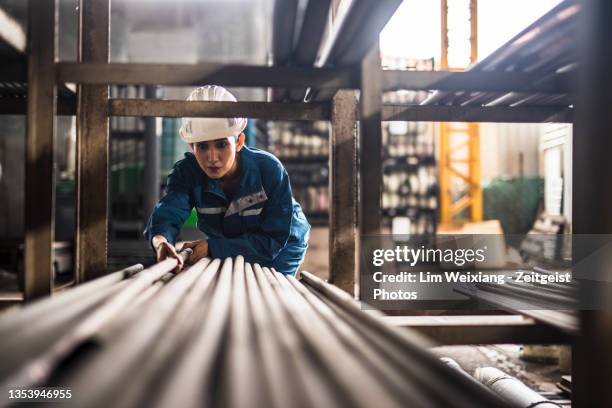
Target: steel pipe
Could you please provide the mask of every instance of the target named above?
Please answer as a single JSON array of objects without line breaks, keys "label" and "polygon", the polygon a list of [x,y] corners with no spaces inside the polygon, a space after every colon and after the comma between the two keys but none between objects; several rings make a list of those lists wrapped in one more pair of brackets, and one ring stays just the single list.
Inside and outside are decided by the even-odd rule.
[{"label": "steel pipe", "polygon": [[499,401],[495,401],[487,390],[477,386],[459,373],[447,367],[435,357],[427,353],[418,352],[423,346],[424,338],[415,333],[405,330],[400,330],[383,324],[375,310],[370,313],[363,313],[362,308],[369,308],[365,305],[360,307],[358,302],[344,292],[325,282],[310,273],[302,271],[301,276],[302,280],[323,296],[326,300],[354,318],[353,324],[357,321],[365,327],[361,334],[370,332],[383,336],[383,343],[378,347],[380,351],[386,350],[390,353],[389,358],[398,364],[402,364],[405,377],[415,381],[421,389],[429,388],[429,392],[445,401],[435,406],[483,406],[488,403],[494,406],[504,406]]},{"label": "steel pipe", "polygon": [[[86,318],[71,328],[51,346],[41,354],[29,356],[18,370],[10,373],[7,377],[3,378],[1,382],[5,387],[15,386],[26,387],[44,383],[49,377],[55,366],[81,343],[110,321],[144,290],[168,272],[174,269],[177,265],[177,259],[167,259],[143,271],[134,279],[127,282],[121,290],[109,299]],[[181,253],[184,261],[191,252],[186,250]]]},{"label": "steel pipe", "polygon": [[24,321],[31,321],[42,317],[47,318],[51,314],[68,308],[71,303],[77,301],[82,298],[90,296],[95,293],[128,278],[144,269],[143,264],[136,264],[134,265],[92,281],[77,286],[70,290],[65,291],[58,295],[45,298],[34,302],[27,305],[27,307],[19,306],[10,311],[6,311],[0,319],[0,333],[11,331],[22,325]]},{"label": "steel pipe", "polygon": [[[20,357],[26,361],[22,366],[12,366],[2,378],[3,384],[22,387],[37,385],[63,387],[69,384],[74,394],[68,405],[100,407],[166,406],[271,407],[410,406],[427,408],[455,406],[488,407],[507,406],[485,387],[476,387],[425,350],[429,343],[418,335],[391,328],[362,312],[353,300],[339,299],[334,289],[312,277],[308,286],[263,266],[247,264],[241,256],[235,259],[217,260],[203,259],[178,274],[170,273],[177,260],[166,260],[129,279],[119,280],[84,298],[77,296],[70,306],[84,304],[77,320],[65,325],[65,333],[28,354],[28,348],[35,340],[19,337],[24,346]],[[86,301],[99,293],[105,296],[90,303]]]},{"label": "steel pipe", "polygon": [[[196,311],[194,307],[208,288],[214,277],[219,265],[219,261],[211,263],[210,259],[205,258],[170,280],[146,305],[146,309],[131,318],[113,322],[93,336],[103,347],[81,366],[69,373],[62,380],[80,391],[73,401],[78,407],[83,405],[104,407],[111,406],[127,407],[142,404],[152,392],[151,384],[171,358],[176,354],[177,348],[186,341],[185,333],[194,321],[191,317]],[[131,382],[126,382],[125,378],[132,378]],[[95,383],[90,380],[96,378]]]},{"label": "steel pipe", "polygon": [[475,376],[478,380],[491,389],[503,399],[509,403],[512,407],[519,408],[560,408],[561,406],[551,401],[540,395],[528,387],[518,379],[509,375],[494,367],[481,367],[476,369]]},{"label": "steel pipe", "polygon": [[207,304],[203,309],[202,317],[203,321],[184,348],[181,353],[175,356],[175,363],[165,375],[155,400],[151,402],[151,406],[158,407],[178,406],[185,407],[197,407],[213,405],[216,396],[211,386],[215,377],[214,366],[217,355],[221,352],[230,314],[233,259],[227,258],[223,263],[220,270],[216,274],[216,280],[213,292]]}]

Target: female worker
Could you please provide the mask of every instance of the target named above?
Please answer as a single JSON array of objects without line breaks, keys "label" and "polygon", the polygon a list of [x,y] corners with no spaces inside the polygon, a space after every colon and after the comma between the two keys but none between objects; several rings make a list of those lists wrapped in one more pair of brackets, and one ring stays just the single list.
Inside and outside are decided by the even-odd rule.
[{"label": "female worker", "polygon": [[[197,226],[205,234],[203,239],[184,243],[182,248],[190,248],[194,251],[186,262],[191,264],[206,256],[222,259],[242,255],[246,261],[275,268],[278,272],[294,275],[303,259],[307,247],[310,227],[298,203],[293,199],[288,174],[279,160],[271,154],[261,150],[245,146],[244,130],[248,121],[244,118],[183,118],[179,136],[189,145],[191,151],[175,164],[167,180],[166,194],[155,207],[144,232],[146,238],[155,250],[158,261],[170,256],[179,260],[179,270],[183,265],[174,245],[180,229],[194,207],[198,217]],[[236,98],[223,87],[213,85],[194,89],[187,101],[211,101],[236,102]]]}]

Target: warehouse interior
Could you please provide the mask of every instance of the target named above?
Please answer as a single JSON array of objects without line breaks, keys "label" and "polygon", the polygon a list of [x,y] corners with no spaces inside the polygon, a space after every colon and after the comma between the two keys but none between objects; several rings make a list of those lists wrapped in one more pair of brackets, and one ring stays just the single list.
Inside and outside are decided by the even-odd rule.
[{"label": "warehouse interior", "polygon": [[[607,234],[612,234],[611,152],[612,53],[610,49],[612,6],[607,0],[177,0],[0,0],[0,307],[0,406],[44,400],[63,406],[225,406],[604,407],[612,405],[612,322]],[[159,261],[142,234],[151,213],[165,191],[168,175],[189,148],[178,135],[182,117],[247,117],[246,145],[272,153],[288,171],[292,193],[311,226],[308,250],[296,276],[284,275],[242,257],[201,260],[177,274],[175,259]],[[421,244],[438,248],[463,248],[467,236],[471,246],[484,241],[493,257],[462,267],[459,273],[503,276],[518,272],[544,277],[573,276],[568,282],[445,285],[441,293],[430,284],[407,286],[422,293],[418,299],[377,298],[371,294],[395,287],[375,283],[372,257],[376,249]],[[185,101],[192,89],[209,83],[230,88],[238,103]],[[443,261],[408,265],[389,261],[389,270],[443,275],[452,268]],[[203,240],[195,207],[181,229],[179,240]]]}]

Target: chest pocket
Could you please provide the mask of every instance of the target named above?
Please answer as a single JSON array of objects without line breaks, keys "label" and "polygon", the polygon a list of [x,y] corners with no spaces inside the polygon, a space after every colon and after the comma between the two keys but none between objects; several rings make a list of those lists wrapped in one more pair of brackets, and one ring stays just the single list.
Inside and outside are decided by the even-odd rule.
[{"label": "chest pocket", "polygon": [[238,213],[246,230],[251,231],[255,231],[259,229],[261,222],[261,214],[264,208],[252,208],[246,209]]},{"label": "chest pocket", "polygon": [[203,231],[210,230],[217,230],[221,231],[223,223],[223,216],[227,209],[226,207],[196,207],[198,215],[198,228]]},{"label": "chest pocket", "polygon": [[261,223],[261,216],[265,202],[267,201],[267,196],[263,188],[261,190],[236,199],[231,202],[225,215],[226,217],[235,214],[237,214],[241,220],[244,229],[248,231],[254,231],[258,229]]}]

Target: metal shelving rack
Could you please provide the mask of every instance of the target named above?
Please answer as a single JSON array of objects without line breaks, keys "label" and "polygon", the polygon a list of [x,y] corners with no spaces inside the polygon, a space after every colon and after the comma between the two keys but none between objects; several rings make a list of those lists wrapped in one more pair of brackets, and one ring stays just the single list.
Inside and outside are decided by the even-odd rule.
[{"label": "metal shelving rack", "polygon": [[[331,282],[353,294],[355,283],[355,252],[361,235],[379,233],[382,162],[381,120],[488,122],[575,122],[574,173],[574,233],[612,233],[612,194],[602,190],[602,177],[612,177],[612,162],[607,157],[612,148],[610,110],[612,56],[608,44],[612,29],[607,20],[612,13],[612,4],[606,0],[561,3],[571,9],[582,6],[580,44],[582,71],[577,82],[575,72],[553,72],[543,78],[537,72],[517,71],[441,72],[382,71],[376,43],[377,35],[398,6],[400,0],[354,0],[349,7],[339,7],[339,1],[309,1],[298,40],[292,41],[297,17],[297,0],[276,2],[274,21],[274,66],[257,66],[206,64],[109,64],[109,0],[80,0],[79,63],[56,62],[54,58],[56,25],[55,0],[39,0],[29,10],[31,32],[28,37],[27,65],[23,61],[5,60],[0,71],[1,81],[27,82],[27,98],[0,101],[2,113],[27,114],[25,296],[26,301],[51,293],[53,202],[53,123],[55,114],[77,115],[78,136],[77,233],[77,281],[82,282],[106,274],[107,218],[108,118],[112,116],[171,117],[193,116],[222,117],[240,116],[272,120],[331,120],[330,161],[330,262]],[[580,317],[582,337],[569,339],[575,346],[573,397],[576,407],[607,406],[612,385],[612,312],[583,311]],[[108,84],[176,85],[193,86],[208,83],[245,87],[270,87],[278,90],[272,102],[213,103],[141,99],[108,99]],[[511,98],[494,104],[426,103],[407,105],[382,105],[381,92],[399,89],[437,91],[449,94],[472,92],[495,96],[519,93],[534,96],[533,103],[518,104]],[[491,341],[528,332],[539,343],[542,326],[508,321],[493,325]],[[473,333],[474,323],[465,325],[456,323],[438,324],[437,328],[459,336]],[[78,100],[57,98],[64,83],[79,83]],[[330,7],[334,22],[327,38],[322,41]],[[593,289],[598,296],[608,296],[606,285]],[[322,59],[315,60],[317,49],[323,49]],[[552,93],[562,99],[539,98]],[[577,98],[570,90],[577,83]],[[357,142],[361,151],[357,168]],[[7,43],[3,25],[1,38]],[[357,119],[361,137],[355,132]],[[359,103],[354,90],[360,90]],[[574,100],[579,111],[574,115]],[[300,102],[305,95],[309,103]]]}]

